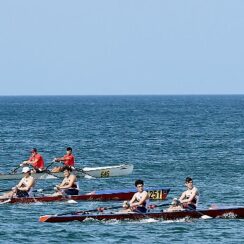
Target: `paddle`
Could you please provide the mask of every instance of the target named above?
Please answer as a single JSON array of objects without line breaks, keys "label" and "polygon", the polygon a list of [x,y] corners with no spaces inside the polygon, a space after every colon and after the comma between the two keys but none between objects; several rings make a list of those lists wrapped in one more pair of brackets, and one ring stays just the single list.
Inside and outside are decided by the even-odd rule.
[{"label": "paddle", "polygon": [[79,172],[83,173],[85,175],[84,178],[89,179],[94,179],[96,178],[90,175],[81,168],[75,168],[76,171]]},{"label": "paddle", "polygon": [[103,212],[104,210],[117,209],[122,208],[121,204],[120,206],[108,207],[99,207],[95,209],[85,210],[83,210],[75,212],[67,212],[59,214],[54,215],[56,216],[72,215],[80,214],[80,213],[84,214],[92,212]]},{"label": "paddle", "polygon": [[[119,206],[109,207],[99,207],[95,209],[87,210],[83,210],[75,212],[67,212],[59,214],[56,214],[56,216],[71,215],[75,215],[81,213],[86,214],[84,213],[97,212],[103,212],[105,210],[118,209],[123,207],[120,204]],[[167,206],[171,204],[172,203],[165,203],[167,204],[152,205],[155,207]]]},{"label": "paddle", "polygon": [[157,207],[169,206],[173,204],[171,203],[165,203],[163,204],[158,204],[160,205],[153,204],[148,206],[148,209],[153,209]]},{"label": "paddle", "polygon": [[200,214],[202,219],[212,219],[212,217],[208,215],[206,215],[199,211],[195,209],[190,206],[189,205],[187,209],[192,210],[190,211],[194,211]]},{"label": "paddle", "polygon": [[44,170],[48,170],[48,168],[52,166],[56,161],[54,160],[49,164],[48,164]]},{"label": "paddle", "polygon": [[10,174],[15,174],[17,170],[21,167],[23,166],[19,165],[18,166],[10,171]]},{"label": "paddle", "polygon": [[[53,187],[51,188],[50,186],[49,188],[41,189],[43,188],[33,190],[32,192],[37,192],[50,191],[54,189]],[[0,192],[5,192],[10,191],[13,189],[11,188],[7,188],[5,189],[1,189]]]},{"label": "paddle", "polygon": [[12,188],[8,188],[4,189],[1,189],[0,192],[7,192],[12,190]]}]

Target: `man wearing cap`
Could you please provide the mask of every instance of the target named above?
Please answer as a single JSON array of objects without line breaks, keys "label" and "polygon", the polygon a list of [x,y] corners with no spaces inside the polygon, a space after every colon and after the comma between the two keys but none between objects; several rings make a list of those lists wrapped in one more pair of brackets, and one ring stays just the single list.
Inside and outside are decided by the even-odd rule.
[{"label": "man wearing cap", "polygon": [[13,190],[7,193],[6,193],[2,196],[0,198],[4,198],[21,197],[31,197],[32,195],[32,191],[35,184],[35,180],[34,179],[31,175],[31,169],[28,167],[23,167],[22,172],[24,175],[22,179],[20,181],[16,186],[11,189]]},{"label": "man wearing cap", "polygon": [[33,148],[31,151],[31,155],[29,159],[25,161],[24,161],[19,165],[22,167],[26,165],[30,165],[32,166],[34,170],[33,171],[37,173],[42,172],[44,169],[44,161],[42,156],[38,153],[36,148]]}]

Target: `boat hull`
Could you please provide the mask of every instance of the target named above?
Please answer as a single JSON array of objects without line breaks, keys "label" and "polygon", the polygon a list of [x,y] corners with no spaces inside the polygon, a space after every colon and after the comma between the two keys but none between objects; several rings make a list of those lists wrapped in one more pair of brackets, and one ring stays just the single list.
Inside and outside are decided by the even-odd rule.
[{"label": "boat hull", "polygon": [[[131,164],[122,164],[120,165],[111,166],[97,167],[85,167],[81,170],[74,171],[74,174],[76,174],[78,178],[93,178],[91,177],[98,178],[104,178],[122,176],[128,175],[132,173],[133,171],[133,165]],[[32,176],[36,179],[40,180],[41,179],[45,179],[43,180],[50,179],[63,178],[63,174],[62,172],[56,173],[49,172],[46,172],[42,173],[32,173]],[[24,174],[20,173],[15,173],[17,174],[0,174],[0,180],[17,180],[22,178]]]},{"label": "boat hull", "polygon": [[113,213],[107,214],[75,214],[62,216],[54,215],[45,215],[40,217],[39,220],[41,222],[62,222],[79,221],[83,221],[89,219],[100,220],[98,221],[105,220],[136,220],[152,218],[155,219],[171,220],[175,220],[189,218],[200,218],[207,215],[213,218],[244,218],[244,207],[228,207],[230,208],[213,209],[209,209],[193,211],[189,211],[189,210],[173,212],[150,212],[145,214],[139,213],[119,213],[111,214]]},{"label": "boat hull", "polygon": [[[5,203],[26,203],[47,202],[66,201],[70,200],[81,201],[108,201],[115,200],[113,201],[120,200],[130,200],[136,191],[135,189],[126,189],[124,190],[106,190],[94,192],[93,194],[86,194],[74,196],[44,196],[36,197],[18,198],[4,199],[0,199],[0,203],[3,202],[8,201]],[[151,188],[146,188],[147,191],[151,200],[165,200],[170,190],[169,188],[157,187],[149,187]]]}]

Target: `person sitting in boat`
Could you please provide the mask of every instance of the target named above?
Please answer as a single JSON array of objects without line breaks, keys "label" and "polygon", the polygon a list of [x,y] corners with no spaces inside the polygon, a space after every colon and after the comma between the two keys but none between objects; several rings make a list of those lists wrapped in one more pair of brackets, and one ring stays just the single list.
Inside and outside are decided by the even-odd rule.
[{"label": "person sitting in boat", "polygon": [[71,167],[74,168],[75,160],[75,159],[72,153],[72,149],[71,147],[67,147],[66,151],[66,155],[62,156],[64,157],[54,158],[54,160],[52,161],[56,162],[60,162],[64,164],[64,167],[56,167],[52,169],[52,172],[61,172],[63,171],[65,166]]},{"label": "person sitting in boat", "polygon": [[27,165],[31,165],[33,168],[32,172],[39,173],[43,171],[45,167],[44,164],[44,160],[42,156],[38,153],[36,148],[33,148],[31,151],[31,155],[29,159],[25,161],[24,161],[19,165],[22,167]]},{"label": "person sitting in boat", "polygon": [[19,198],[24,197],[32,197],[32,193],[35,182],[34,178],[31,175],[31,169],[28,167],[23,167],[22,172],[24,175],[24,176],[16,186],[12,188],[13,189],[9,192],[0,197],[2,199],[6,198],[19,197]]},{"label": "person sitting in boat", "polygon": [[167,210],[170,211],[175,211],[187,209],[194,210],[196,209],[199,197],[199,193],[197,188],[193,185],[193,181],[192,178],[188,177],[185,180],[185,185],[187,188],[187,190],[183,192],[179,199],[175,198],[174,200],[173,198],[172,206]]},{"label": "person sitting in boat", "polygon": [[124,211],[129,212],[133,212],[146,213],[147,211],[147,206],[149,203],[149,196],[147,192],[147,191],[144,190],[144,182],[141,180],[136,180],[135,183],[136,189],[137,187],[137,192],[135,193],[130,201],[125,201],[123,204]]},{"label": "person sitting in boat", "polygon": [[55,186],[54,189],[56,192],[52,195],[78,195],[79,191],[79,187],[78,185],[77,178],[75,175],[71,174],[72,170],[72,168],[67,166],[65,166],[63,170],[64,176],[64,178],[61,184]]}]

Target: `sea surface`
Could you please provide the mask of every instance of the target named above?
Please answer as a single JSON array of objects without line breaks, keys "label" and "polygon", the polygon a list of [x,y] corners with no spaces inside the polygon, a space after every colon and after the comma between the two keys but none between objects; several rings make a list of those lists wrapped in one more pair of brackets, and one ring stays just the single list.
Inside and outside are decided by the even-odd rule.
[{"label": "sea surface", "polygon": [[[64,155],[68,146],[72,146],[78,167],[115,165],[123,162],[135,164],[133,174],[128,176],[103,179],[80,179],[80,186],[83,191],[132,188],[136,179],[143,179],[146,186],[171,187],[167,202],[178,196],[185,190],[184,179],[188,176],[192,177],[201,194],[199,207],[208,207],[214,204],[218,206],[243,206],[244,190],[244,96],[235,96],[10,96],[0,97],[0,172],[8,172],[29,157],[30,148],[36,147],[43,156],[47,165],[55,157]],[[163,221],[152,222],[148,220],[138,221],[118,221],[100,222],[94,221],[62,223],[38,223],[39,216],[104,206],[116,206],[121,202],[80,202],[76,204],[61,203],[5,204],[0,205],[0,243],[142,243],[244,243],[244,220],[226,219]],[[60,180],[40,181],[37,182],[37,188],[47,188],[56,185]],[[11,188],[18,181],[0,181],[0,189]]]}]

